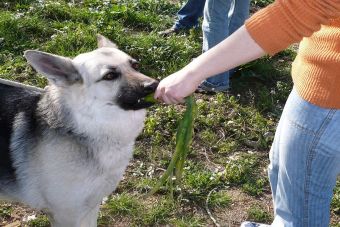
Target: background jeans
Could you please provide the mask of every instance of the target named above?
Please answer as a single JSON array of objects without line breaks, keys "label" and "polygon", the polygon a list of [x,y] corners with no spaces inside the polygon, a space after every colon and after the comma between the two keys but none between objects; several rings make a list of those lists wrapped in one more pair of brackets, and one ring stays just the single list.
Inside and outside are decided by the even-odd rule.
[{"label": "background jeans", "polygon": [[[202,28],[203,32],[203,52],[208,50],[223,40],[243,25],[245,21],[249,16],[249,12],[250,0],[207,0],[204,9],[204,16]],[[223,90],[229,88],[229,77],[230,71],[211,77],[204,81],[204,85],[210,87],[217,87]]]},{"label": "background jeans", "polygon": [[294,88],[288,99],[281,117],[270,153],[270,164],[268,169],[274,203],[274,207],[275,217],[272,226],[299,227],[325,227],[329,225],[330,217],[330,205],[337,176],[340,172],[340,110],[322,108],[314,105],[302,99],[298,94]]},{"label": "background jeans", "polygon": [[175,23],[174,28],[177,29],[189,29],[193,27],[197,27],[198,25],[198,19],[203,16],[203,11],[205,3],[205,0],[188,0],[186,4],[182,6],[182,8],[177,12],[178,19]]}]

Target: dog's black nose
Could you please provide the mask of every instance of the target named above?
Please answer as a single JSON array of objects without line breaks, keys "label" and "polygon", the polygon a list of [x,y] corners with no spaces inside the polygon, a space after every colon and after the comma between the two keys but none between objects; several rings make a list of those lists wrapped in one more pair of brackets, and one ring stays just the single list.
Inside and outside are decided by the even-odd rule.
[{"label": "dog's black nose", "polygon": [[143,89],[145,93],[151,93],[155,91],[159,83],[158,81],[154,80],[155,81],[144,83],[143,85]]}]

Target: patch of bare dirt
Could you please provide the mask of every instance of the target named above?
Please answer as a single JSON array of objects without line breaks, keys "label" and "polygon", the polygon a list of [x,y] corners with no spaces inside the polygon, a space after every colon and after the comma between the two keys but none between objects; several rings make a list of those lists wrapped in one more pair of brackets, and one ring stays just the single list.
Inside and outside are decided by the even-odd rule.
[{"label": "patch of bare dirt", "polygon": [[264,210],[271,214],[273,213],[273,209],[272,202],[270,194],[266,194],[259,198],[255,199],[238,189],[229,189],[227,193],[231,196],[232,200],[230,207],[224,208],[213,212],[213,215],[216,220],[221,226],[234,227],[239,227],[242,222],[248,220],[248,215],[247,210],[254,205],[261,207],[263,211]]}]

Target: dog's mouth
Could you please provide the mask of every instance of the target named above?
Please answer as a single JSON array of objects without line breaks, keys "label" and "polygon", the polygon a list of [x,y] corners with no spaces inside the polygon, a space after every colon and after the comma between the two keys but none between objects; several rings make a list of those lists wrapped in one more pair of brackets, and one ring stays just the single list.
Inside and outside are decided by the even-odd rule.
[{"label": "dog's mouth", "polygon": [[153,95],[157,86],[158,85],[156,85],[151,88],[138,90],[127,87],[122,88],[119,95],[118,94],[117,102],[119,106],[125,110],[137,110],[144,109],[150,107],[157,102],[153,99]]},{"label": "dog's mouth", "polygon": [[151,94],[141,95],[143,96],[137,95],[134,97],[126,97],[124,98],[120,97],[118,98],[118,102],[119,106],[125,110],[138,110],[147,108],[152,106],[156,102],[149,101],[145,98],[149,95],[153,94],[154,93],[149,93]]},{"label": "dog's mouth", "polygon": [[149,94],[143,97],[138,99],[137,102],[141,107],[142,108],[146,108],[150,107],[156,103],[156,101],[150,99],[150,97],[154,95],[154,93],[149,93]]}]

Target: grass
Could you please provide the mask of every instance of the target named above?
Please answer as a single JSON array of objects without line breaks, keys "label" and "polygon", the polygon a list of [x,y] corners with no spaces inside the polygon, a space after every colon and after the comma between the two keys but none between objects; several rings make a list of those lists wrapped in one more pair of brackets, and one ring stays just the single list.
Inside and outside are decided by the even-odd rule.
[{"label": "grass", "polygon": [[252,3],[260,7],[263,7],[275,1],[273,0],[253,0]]},{"label": "grass", "polygon": [[29,227],[45,227],[50,225],[49,222],[48,218],[44,215],[41,215],[36,218],[37,219],[32,220],[27,223]]},{"label": "grass", "polygon": [[256,205],[254,205],[250,207],[248,211],[248,220],[261,223],[266,223],[270,224],[270,223],[272,220],[271,216],[268,212],[268,211],[263,210],[260,206]]},{"label": "grass", "polygon": [[[180,106],[169,106],[157,105],[149,109],[143,132],[137,140],[134,158],[117,190],[102,207],[99,219],[99,226],[160,226],[168,224],[172,226],[205,226],[213,224],[206,210],[207,206],[221,225],[232,223],[236,226],[242,221],[248,219],[270,223],[272,210],[262,209],[271,203],[269,183],[266,174],[266,167],[268,163],[268,153],[284,103],[292,87],[290,75],[290,64],[296,54],[294,48],[290,48],[273,57],[266,57],[238,68],[231,81],[232,89],[230,94],[219,94],[214,96],[196,95],[198,107],[194,138],[184,168],[182,185],[172,189],[174,197],[170,197],[168,189],[164,187],[156,194],[146,198],[146,194],[156,183],[168,165],[174,151],[175,143],[175,135],[178,125],[178,120],[184,109]],[[156,33],[172,25],[176,13],[180,5],[179,1],[161,0],[86,0],[72,4],[65,0],[46,1],[32,0],[0,1],[0,77],[42,87],[46,86],[46,79],[36,74],[23,58],[23,51],[31,48],[71,57],[96,48],[96,33],[103,34],[115,42],[120,48],[141,62],[140,70],[147,75],[160,79],[181,68],[201,53],[202,34],[199,29],[193,29],[188,32],[166,38],[161,37]],[[20,207],[3,204],[0,208],[0,226],[12,223],[34,212]],[[335,189],[331,207],[332,215],[332,226],[339,226],[340,216],[340,182]],[[27,223],[30,226],[49,226],[46,216],[38,214],[38,218]],[[272,0],[252,0],[252,12],[272,2]],[[246,199],[238,206],[239,193],[246,195]]]},{"label": "grass", "polygon": [[0,209],[0,218],[6,218],[10,217],[13,210],[13,208],[12,207],[8,205],[3,205],[5,206],[1,206]]},{"label": "grass", "polygon": [[340,181],[338,181],[335,189],[334,190],[334,196],[331,204],[331,208],[333,212],[337,215],[340,215]]},{"label": "grass", "polygon": [[116,221],[126,218],[130,219],[129,220],[129,225],[137,226],[149,226],[160,225],[170,223],[175,223],[183,225],[191,223],[199,223],[200,221],[198,218],[187,216],[180,211],[175,209],[177,204],[172,201],[165,198],[160,198],[156,201],[147,199],[142,199],[135,195],[128,194],[122,193],[124,194],[115,195],[110,199],[108,203],[103,206],[101,216],[99,220],[99,226],[115,225]]}]

